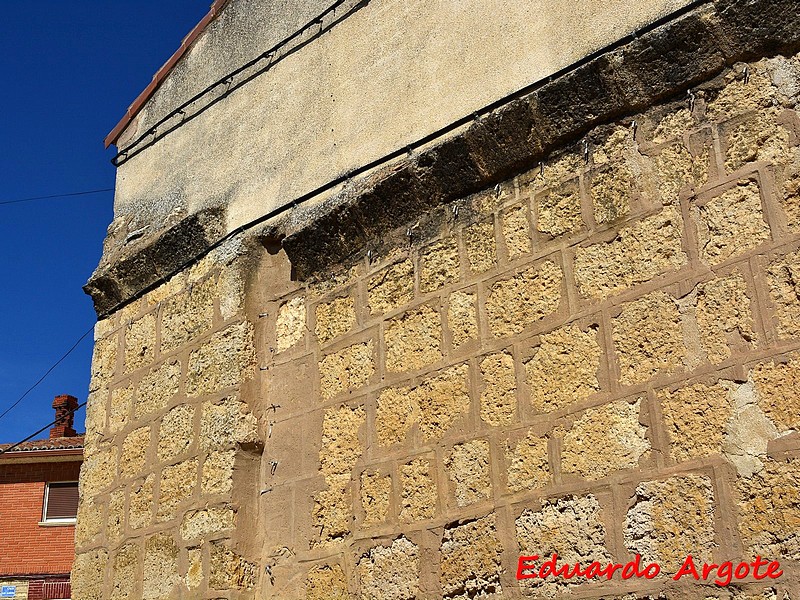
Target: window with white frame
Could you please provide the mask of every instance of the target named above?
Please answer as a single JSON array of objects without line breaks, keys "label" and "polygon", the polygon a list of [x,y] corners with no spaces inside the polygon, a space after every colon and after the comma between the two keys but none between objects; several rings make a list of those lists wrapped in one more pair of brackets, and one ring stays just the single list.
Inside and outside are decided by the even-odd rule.
[{"label": "window with white frame", "polygon": [[78,482],[73,481],[71,482],[52,482],[47,484],[45,490],[43,514],[42,522],[47,524],[70,523],[74,523],[76,520],[78,504]]}]

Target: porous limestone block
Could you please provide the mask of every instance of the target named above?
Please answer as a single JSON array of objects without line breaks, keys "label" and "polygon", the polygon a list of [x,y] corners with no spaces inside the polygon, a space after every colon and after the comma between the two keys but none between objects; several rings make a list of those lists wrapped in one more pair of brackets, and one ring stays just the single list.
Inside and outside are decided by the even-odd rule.
[{"label": "porous limestone block", "polygon": [[133,477],[137,475],[141,472],[145,465],[151,437],[151,427],[145,426],[134,430],[127,435],[123,443],[119,459],[119,473],[122,478]]},{"label": "porous limestone block", "polygon": [[216,294],[216,287],[214,278],[208,278],[193,285],[164,303],[161,314],[161,351],[167,353],[193,340],[212,329],[214,312],[214,301]]},{"label": "porous limestone block", "polygon": [[246,404],[233,395],[218,401],[208,401],[203,403],[201,411],[199,442],[201,450],[214,450],[227,449],[236,445],[249,444],[255,444],[259,442],[258,427],[257,419],[249,410]]},{"label": "porous limestone block", "polygon": [[276,323],[276,348],[279,353],[290,348],[302,340],[307,329],[306,320],[306,310],[305,299],[302,297],[296,297],[283,304],[279,307]]},{"label": "porous limestone block", "polygon": [[800,475],[800,459],[794,458],[785,460],[765,459],[764,469],[750,477],[740,477],[737,483],[738,493],[739,520],[738,527],[747,556],[751,558],[759,555],[768,558],[796,560],[800,559]]},{"label": "porous limestone block", "polygon": [[550,260],[545,260],[537,266],[526,270],[518,275],[498,281],[491,285],[485,305],[490,328],[493,334],[498,337],[510,336],[518,333],[557,310],[561,299],[563,274],[560,266]]},{"label": "porous limestone block", "polygon": [[90,455],[85,457],[81,467],[79,483],[80,483],[80,494],[81,498],[91,499],[110,486],[117,476],[117,449],[113,447],[103,449],[99,449]]},{"label": "porous limestone block", "polygon": [[544,487],[549,484],[551,477],[548,456],[548,441],[546,437],[540,436],[531,431],[525,437],[514,442],[505,442],[505,452],[507,468],[507,483],[509,490],[513,492]]},{"label": "porous limestone block", "polygon": [[157,517],[159,521],[165,521],[176,518],[178,506],[192,497],[196,488],[198,463],[197,459],[193,458],[164,468],[161,473],[159,492]]},{"label": "porous limestone block", "polygon": [[371,339],[369,341],[348,346],[339,351],[328,354],[319,362],[319,366],[321,394],[324,399],[329,399],[346,390],[361,387],[367,383],[375,371],[374,347]]},{"label": "porous limestone block", "polygon": [[516,415],[517,406],[515,369],[513,357],[505,351],[487,356],[480,361],[480,369],[483,385],[480,397],[480,415],[482,420],[488,424],[494,426],[506,425],[512,422]]},{"label": "porous limestone block", "polygon": [[767,276],[769,287],[769,293],[775,312],[775,325],[780,338],[788,338],[800,335],[800,282],[800,253],[796,252],[787,255],[771,263],[767,270]]},{"label": "porous limestone block", "polygon": [[209,588],[216,590],[250,590],[254,588],[257,577],[257,566],[253,563],[246,560],[237,553],[221,543],[212,543],[210,551],[210,561]]},{"label": "porous limestone block", "polygon": [[715,97],[710,99],[706,107],[706,117],[711,120],[719,122],[731,117],[771,106],[776,98],[777,90],[764,70],[762,65],[750,65],[748,69],[748,78],[736,77],[733,72],[728,74],[726,84]]},{"label": "porous limestone block", "polygon": [[225,450],[210,452],[205,459],[202,466],[201,483],[201,492],[203,496],[217,494],[229,494],[232,489],[233,481],[233,472],[236,450]]},{"label": "porous limestone block", "polygon": [[125,332],[125,349],[124,356],[125,372],[128,373],[153,362],[156,340],[156,320],[154,314],[149,313],[127,325]]},{"label": "porous limestone block", "polygon": [[184,404],[171,409],[162,419],[159,431],[157,454],[160,461],[167,461],[187,451],[193,445],[195,436],[194,425],[195,406]]},{"label": "porous limestone block", "polygon": [[578,231],[583,227],[580,192],[577,179],[561,186],[549,189],[537,196],[536,201],[537,214],[536,225],[537,231],[554,237]]},{"label": "porous limestone block", "polygon": [[645,218],[621,229],[611,241],[576,248],[574,268],[577,287],[583,296],[593,298],[604,298],[636,285],[646,282],[662,272],[679,268],[686,263],[687,257],[682,248],[682,236],[683,222],[679,210],[674,207],[666,207],[656,215]]},{"label": "porous limestone block", "polygon": [[117,361],[118,349],[118,339],[116,335],[111,335],[109,337],[97,340],[94,346],[91,367],[91,374],[90,391],[96,391],[108,385],[115,374]]},{"label": "porous limestone block", "polygon": [[532,247],[530,233],[530,224],[528,218],[526,206],[516,206],[506,210],[502,216],[502,231],[508,257],[512,260],[531,252]]},{"label": "porous limestone block", "polygon": [[641,555],[643,563],[657,562],[665,573],[676,573],[687,556],[691,554],[697,563],[704,561],[710,562],[715,548],[714,511],[714,492],[711,479],[705,475],[674,476],[665,480],[644,482],[637,486],[633,502],[626,515],[624,527],[624,542],[629,551]]},{"label": "porous limestone block", "polygon": [[[570,496],[544,501],[541,510],[525,509],[515,521],[516,536],[522,555],[537,555],[548,558],[557,552],[560,564],[580,563],[586,565],[595,560],[603,565],[614,561],[605,544],[606,532],[602,517],[600,503],[594,495],[581,496]],[[537,597],[551,597],[564,592],[586,580],[581,577],[570,579],[528,579],[521,582],[523,595]]]},{"label": "porous limestone block", "polygon": [[127,600],[132,597],[135,597],[137,591],[141,586],[137,585],[141,578],[138,575],[142,562],[142,548],[134,543],[128,543],[118,548],[113,558],[110,578],[112,585],[110,596],[111,600]]},{"label": "porous limestone block", "polygon": [[764,218],[759,187],[753,180],[741,180],[737,186],[709,200],[702,205],[694,209],[695,223],[701,258],[706,264],[715,265],[741,254],[765,241],[770,240],[770,230]]},{"label": "porous limestone block", "polygon": [[704,155],[694,158],[683,143],[673,143],[661,149],[660,153],[655,158],[655,165],[658,182],[658,191],[663,204],[677,206],[681,190],[688,186],[698,187],[704,184],[708,178],[704,168],[709,164],[707,150]]},{"label": "porous limestone block", "polygon": [[432,292],[449,283],[458,281],[460,277],[460,264],[457,238],[451,237],[439,241],[420,250],[419,267],[419,278],[420,292],[425,293]]},{"label": "porous limestone block", "polygon": [[452,335],[452,344],[454,348],[458,348],[467,342],[478,337],[478,330],[476,308],[476,294],[458,291],[449,295],[448,302],[448,326]]},{"label": "porous limestone block", "polygon": [[358,458],[362,455],[364,448],[360,438],[366,422],[366,414],[363,407],[342,406],[337,408],[332,408],[325,411],[322,429],[322,440],[320,452],[320,469],[323,476],[336,475],[350,475]]},{"label": "porous limestone block", "polygon": [[395,372],[411,371],[440,360],[442,356],[442,333],[440,315],[435,309],[427,305],[422,305],[405,313],[389,322],[384,332],[384,337],[386,348],[386,367],[388,371]]},{"label": "porous limestone block", "polygon": [[327,487],[314,495],[314,506],[312,512],[312,516],[315,528],[319,528],[320,544],[324,545],[340,540],[350,533],[353,519],[352,490],[350,474],[343,475],[327,475],[325,479]]},{"label": "porous limestone block", "polygon": [[400,466],[399,470],[402,493],[401,494],[400,520],[407,523],[431,518],[436,514],[437,502],[437,491],[431,461],[420,457]]},{"label": "porous limestone block", "polygon": [[490,465],[490,449],[488,440],[474,440],[455,445],[445,462],[445,466],[448,471],[451,485],[452,495],[455,499],[456,505],[460,507],[466,506],[490,497],[492,493]]},{"label": "porous limestone block", "polygon": [[463,229],[463,238],[468,262],[470,270],[474,273],[482,273],[492,268],[496,263],[496,245],[494,229],[494,225],[492,221],[473,224]]},{"label": "porous limestone block", "polygon": [[404,441],[412,426],[416,423],[422,436],[426,441],[440,437],[468,412],[470,404],[469,389],[469,367],[463,364],[449,368],[413,387],[399,388],[387,388],[378,396],[375,427],[379,444],[386,446]]},{"label": "porous limestone block", "polygon": [[727,423],[733,415],[733,406],[726,386],[721,383],[717,383],[710,386],[700,383],[686,386],[674,391],[662,390],[658,394],[670,443],[670,456],[678,462],[721,453]]},{"label": "porous limestone block", "polygon": [[780,433],[800,429],[800,400],[798,400],[798,389],[800,389],[800,357],[794,355],[791,359],[785,362],[770,361],[756,365],[751,372],[758,398],[758,406],[775,425]]},{"label": "porous limestone block", "polygon": [[306,578],[305,589],[305,600],[349,600],[346,578],[340,565],[323,565],[313,567],[309,572]]},{"label": "porous limestone block", "polygon": [[383,475],[380,471],[364,471],[361,476],[361,483],[360,487],[361,495],[361,503],[365,513],[364,522],[365,525],[371,525],[384,522],[388,518],[390,506],[392,490],[392,485],[391,476],[387,475]]},{"label": "porous limestone block", "polygon": [[255,352],[253,344],[253,327],[248,321],[231,325],[215,334],[197,350],[191,352],[188,362],[188,370],[186,378],[186,393],[190,396],[209,394],[237,385],[251,376],[255,365]]},{"label": "porous limestone block", "polygon": [[359,578],[361,600],[413,600],[417,598],[419,593],[420,553],[419,548],[405,537],[398,537],[388,546],[376,546],[371,549],[359,559],[356,570]]},{"label": "porous limestone block", "polygon": [[682,332],[681,317],[675,300],[663,291],[656,291],[630,303],[625,304],[620,314],[612,320],[612,336],[619,366],[621,384],[628,385],[643,382],[660,373],[673,373],[681,368],[686,354]]},{"label": "porous limestone block", "polygon": [[164,532],[153,535],[146,540],[144,550],[143,582],[143,600],[153,600],[167,597],[179,583],[177,563],[179,550],[170,532]]},{"label": "porous limestone block", "polygon": [[790,138],[789,130],[777,124],[779,109],[773,108],[759,111],[749,119],[729,128],[725,161],[725,166],[728,172],[733,172],[748,163],[755,161],[763,161],[776,163],[787,162],[791,159],[789,142]]},{"label": "porous limestone block", "polygon": [[414,268],[413,263],[409,258],[388,267],[369,278],[367,284],[367,295],[370,311],[372,315],[382,314],[398,308],[412,300],[414,295]]},{"label": "porous limestone block", "polygon": [[634,183],[632,174],[626,164],[621,163],[598,171],[591,177],[590,192],[594,208],[594,218],[596,223],[601,224],[613,222],[623,218],[629,214],[631,209],[631,201],[634,191]]},{"label": "porous limestone block", "polygon": [[640,459],[650,450],[651,445],[646,436],[647,428],[639,423],[639,417],[641,400],[637,399],[633,404],[622,400],[584,411],[568,430],[563,432],[561,457],[562,472],[577,474],[588,480],[600,479],[615,471],[637,467]]},{"label": "porous limestone block", "polygon": [[137,393],[134,403],[134,414],[137,419],[162,409],[168,405],[179,389],[181,374],[181,364],[177,361],[170,361],[149,371],[142,379],[137,387]]},{"label": "porous limestone block", "polygon": [[106,429],[106,424],[108,416],[107,402],[109,394],[105,391],[91,392],[87,397],[85,426],[86,436],[84,442],[86,445],[95,446]]},{"label": "porous limestone block", "polygon": [[599,390],[598,374],[602,352],[598,342],[597,326],[590,327],[586,332],[574,325],[568,325],[541,336],[539,345],[533,357],[525,364],[526,374],[532,404],[538,412],[548,412],[562,409],[576,402],[580,402]]},{"label": "porous limestone block", "polygon": [[104,577],[108,561],[108,552],[104,549],[97,549],[82,553],[77,553],[72,567],[71,582],[73,598],[77,600],[104,600],[103,591]]},{"label": "porous limestone block", "polygon": [[128,514],[128,524],[131,529],[139,529],[150,526],[153,520],[154,505],[154,475],[150,474],[144,479],[133,483],[130,487],[130,494]]},{"label": "porous limestone block", "polygon": [[[75,527],[75,547],[80,548],[91,543],[103,530],[105,525],[107,536],[115,540],[117,510],[116,503],[120,496],[124,503],[124,491],[117,490],[111,494],[109,502],[109,516],[106,520],[101,505],[87,498],[83,498],[79,502],[77,514],[77,521]],[[124,518],[124,511],[119,516]]]},{"label": "porous limestone block", "polygon": [[754,325],[746,283],[741,275],[736,274],[699,285],[697,289],[696,319],[699,330],[701,344],[710,363],[718,364],[731,356],[730,342],[753,343],[755,339]]},{"label": "porous limestone block", "polygon": [[352,296],[340,297],[329,302],[318,304],[315,311],[315,333],[320,343],[324,344],[350,331],[356,322],[356,318],[354,300]]},{"label": "porous limestone block", "polygon": [[187,553],[188,555],[188,566],[184,581],[189,590],[193,590],[199,588],[204,578],[204,574],[202,560],[202,552],[201,548],[189,548]]},{"label": "porous limestone block", "polygon": [[226,531],[234,528],[236,515],[236,511],[228,506],[216,507],[188,512],[184,516],[180,528],[180,534],[183,539],[189,541]]},{"label": "porous limestone block", "polygon": [[134,389],[131,384],[130,386],[116,388],[111,391],[110,408],[108,418],[108,424],[109,434],[113,434],[121,430],[128,422],[131,416],[134,399]]},{"label": "porous limestone block", "polygon": [[499,575],[503,572],[502,561],[503,548],[498,538],[496,518],[493,513],[484,517],[455,523],[445,527],[441,545],[441,560],[439,581],[445,598],[455,600],[465,600],[503,593]]}]

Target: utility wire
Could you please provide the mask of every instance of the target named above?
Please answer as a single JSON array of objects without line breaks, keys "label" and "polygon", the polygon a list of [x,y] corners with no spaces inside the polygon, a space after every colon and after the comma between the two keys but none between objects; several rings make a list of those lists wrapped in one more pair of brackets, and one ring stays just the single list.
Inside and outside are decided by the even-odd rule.
[{"label": "utility wire", "polygon": [[40,429],[19,442],[17,442],[7,448],[0,450],[0,455],[10,452],[24,443],[32,439],[49,428],[64,420],[81,408],[87,404],[86,400],[80,404],[73,410]]},{"label": "utility wire", "polygon": [[30,197],[11,200],[0,201],[0,205],[5,205],[41,200],[58,198],[79,196],[95,194],[114,191],[114,188],[106,188],[102,189],[92,190],[78,192],[58,194],[39,196]]},{"label": "utility wire", "polygon": [[72,353],[88,334],[92,332],[94,328],[93,324],[72,346],[67,352],[63,355],[30,387],[13,403],[0,414],[0,420],[20,403],[27,395],[43,382],[46,377],[64,360]]}]

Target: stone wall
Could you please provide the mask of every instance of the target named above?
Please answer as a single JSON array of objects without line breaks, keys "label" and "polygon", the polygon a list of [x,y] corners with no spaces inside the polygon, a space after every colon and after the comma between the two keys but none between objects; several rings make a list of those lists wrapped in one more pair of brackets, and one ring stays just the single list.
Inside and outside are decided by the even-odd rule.
[{"label": "stone wall", "polygon": [[[800,90],[800,56],[770,56],[718,69],[719,77],[687,77],[637,114],[619,109],[614,119],[568,113],[555,151],[509,174],[516,145],[474,179],[500,181],[474,194],[442,194],[421,210],[413,176],[371,195],[372,189],[328,212],[288,215],[282,249],[273,223],[235,235],[153,289],[127,273],[144,273],[149,255],[130,252],[94,299],[121,283],[116,298],[137,298],[97,324],[73,577],[75,598],[246,598],[382,600],[551,597],[624,600],[717,598],[731,600],[800,598],[800,445],[796,383],[800,378],[800,295],[795,280],[800,260],[800,120],[795,110]],[[660,564],[665,575],[652,580],[515,579],[519,556],[556,553],[567,563],[626,562],[633,554]],[[785,572],[779,579],[738,581],[727,587],[670,577],[689,553],[701,561],[779,559]],[[461,189],[472,174],[456,137],[413,160],[440,188]],[[715,18],[708,9],[683,20],[684,34]],[[497,120],[476,123],[471,140]],[[585,97],[565,106],[585,110]],[[381,215],[365,224],[370,209]],[[403,164],[390,173],[402,179]]]}]

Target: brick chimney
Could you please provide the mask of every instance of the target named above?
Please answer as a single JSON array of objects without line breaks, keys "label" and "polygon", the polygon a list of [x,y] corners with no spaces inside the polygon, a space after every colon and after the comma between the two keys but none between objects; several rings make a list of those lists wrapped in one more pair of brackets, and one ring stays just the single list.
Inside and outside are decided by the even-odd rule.
[{"label": "brick chimney", "polygon": [[57,422],[50,430],[49,439],[65,437],[72,437],[78,435],[73,427],[74,417],[74,412],[78,405],[78,399],[70,395],[60,395],[55,397],[52,406],[55,410],[55,414]]}]

